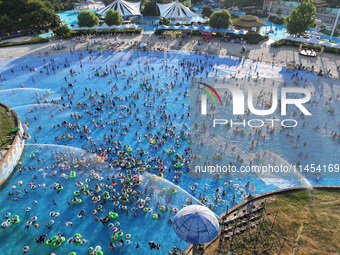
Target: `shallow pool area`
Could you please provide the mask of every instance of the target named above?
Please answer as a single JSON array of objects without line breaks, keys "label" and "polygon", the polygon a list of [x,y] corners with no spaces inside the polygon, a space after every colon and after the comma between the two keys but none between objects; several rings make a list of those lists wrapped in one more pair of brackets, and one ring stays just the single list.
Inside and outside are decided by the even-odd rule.
[{"label": "shallow pool area", "polygon": [[[247,182],[255,183],[257,194],[289,187],[310,185],[340,185],[340,179],[330,178],[296,180],[300,176],[284,179],[239,178],[205,179],[191,178],[189,164],[191,132],[189,111],[190,101],[190,79],[232,77],[242,79],[246,77],[253,79],[258,73],[260,78],[270,80],[276,78],[285,79],[288,84],[293,84],[292,72],[285,67],[235,58],[184,52],[95,51],[78,53],[35,56],[0,60],[0,101],[16,111],[22,123],[26,123],[31,139],[27,140],[23,155],[13,174],[1,188],[0,211],[1,222],[6,222],[5,214],[10,213],[9,219],[18,214],[21,223],[4,226],[0,233],[0,254],[18,254],[24,246],[29,245],[29,254],[69,253],[86,254],[89,248],[99,246],[104,254],[110,254],[109,241],[115,244],[114,254],[148,254],[150,240],[161,245],[160,250],[153,250],[152,254],[166,254],[174,245],[185,250],[188,244],[180,240],[174,232],[169,221],[184,205],[204,203],[218,215],[243,200],[250,190],[244,186]],[[339,100],[340,86],[337,81],[319,77],[311,73],[296,71],[299,76],[309,80],[304,84],[303,78],[297,86],[306,86],[317,93],[314,97],[313,120],[309,117],[306,128],[299,127],[297,131],[309,143],[303,148],[299,141],[299,147],[310,154],[309,158],[300,160],[310,164],[316,160],[324,164],[331,162],[339,152],[339,140],[331,138],[330,131],[339,132]],[[292,164],[300,157],[284,133],[275,133],[266,144],[255,149],[254,153],[268,151],[275,153],[275,158]],[[249,140],[236,135],[231,130],[226,136],[237,145],[236,150],[227,149],[228,161],[234,160],[237,154],[247,158]],[[58,249],[35,240],[40,235],[47,234],[46,241],[59,233],[66,239]],[[122,229],[124,244],[120,247],[111,237]],[[106,223],[99,220],[106,218],[111,211],[119,216]],[[69,240],[78,233],[83,237],[81,243]],[[37,219],[26,230],[25,226],[35,215]],[[62,17],[74,24],[73,14]],[[333,114],[327,111],[328,106],[334,108]],[[330,97],[334,97],[326,107],[325,104]],[[319,130],[313,130],[318,124]],[[79,214],[83,209],[85,215]],[[267,92],[265,87],[258,86]]]}]

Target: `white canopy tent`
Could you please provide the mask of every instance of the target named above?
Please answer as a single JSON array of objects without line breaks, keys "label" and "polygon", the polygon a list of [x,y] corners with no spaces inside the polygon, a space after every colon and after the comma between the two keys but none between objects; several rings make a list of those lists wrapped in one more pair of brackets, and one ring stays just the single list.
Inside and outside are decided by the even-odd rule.
[{"label": "white canopy tent", "polygon": [[160,16],[163,17],[171,19],[188,19],[192,17],[195,17],[200,16],[194,13],[188,8],[181,3],[177,1],[174,2],[169,4],[158,4],[157,2],[157,5],[160,11]]},{"label": "white canopy tent", "polygon": [[122,15],[123,17],[130,16],[134,16],[139,15],[141,16],[140,10],[140,6],[141,2],[129,2],[122,0],[115,0],[114,2],[107,6],[96,12],[99,16],[105,16],[105,13],[110,10],[110,9],[119,11]]},{"label": "white canopy tent", "polygon": [[320,44],[320,41],[315,37],[311,38],[309,41],[308,39],[308,43],[318,45]]},{"label": "white canopy tent", "polygon": [[74,30],[105,30],[118,29],[122,30],[123,29],[137,29],[138,27],[137,25],[133,24],[129,24],[118,26],[117,25],[109,26],[108,25],[104,23],[104,24],[100,26],[86,27],[73,27],[69,29]]},{"label": "white canopy tent", "polygon": [[323,41],[325,42],[321,42],[320,45],[322,46],[331,47],[335,46],[328,41]]}]

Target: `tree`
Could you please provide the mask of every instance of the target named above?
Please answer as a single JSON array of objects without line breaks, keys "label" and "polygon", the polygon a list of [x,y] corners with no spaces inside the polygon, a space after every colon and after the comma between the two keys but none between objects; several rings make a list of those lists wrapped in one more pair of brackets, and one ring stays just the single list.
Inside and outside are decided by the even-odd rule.
[{"label": "tree", "polygon": [[282,10],[279,8],[276,13],[276,14],[280,16],[282,14]]},{"label": "tree", "polygon": [[122,25],[124,20],[120,12],[111,9],[105,13],[105,22],[108,26],[117,25]]},{"label": "tree", "polygon": [[20,21],[22,26],[26,28],[36,27],[40,28],[49,25],[56,26],[60,20],[60,17],[55,14],[53,5],[49,2],[45,1],[36,1],[32,2],[29,2],[25,11],[25,12],[20,14]]},{"label": "tree", "polygon": [[99,24],[99,19],[95,14],[95,13],[91,11],[84,10],[80,12],[77,17],[78,19],[78,23],[79,27],[92,27]]},{"label": "tree", "polygon": [[69,38],[72,34],[71,35],[71,30],[69,28],[66,24],[64,24],[53,30],[53,32],[59,36],[63,36],[65,38]]},{"label": "tree", "polygon": [[9,32],[13,31],[14,25],[14,21],[11,19],[6,15],[5,15],[0,18],[0,30],[4,32]]},{"label": "tree", "polygon": [[233,6],[234,0],[224,0],[222,3],[224,7],[225,8],[229,8]]},{"label": "tree", "polygon": [[208,18],[214,13],[214,12],[211,6],[207,5],[205,6],[203,6],[202,11],[202,16]]},{"label": "tree", "polygon": [[105,6],[107,6],[113,2],[112,0],[102,0],[102,2],[103,2]]},{"label": "tree", "polygon": [[189,10],[192,6],[192,4],[190,4],[190,0],[185,0],[183,3],[183,5],[189,8]]},{"label": "tree", "polygon": [[0,17],[4,17],[6,15],[8,19],[6,18],[9,23],[8,25],[4,24],[7,30],[11,27],[11,31],[23,28],[21,27],[27,28],[36,27],[40,28],[49,25],[55,26],[60,20],[59,16],[56,15],[54,11],[54,5],[50,2],[53,0],[13,0],[11,1],[0,1]]},{"label": "tree", "polygon": [[156,2],[151,1],[153,2],[146,2],[146,3],[142,12],[142,15],[145,16],[158,16],[159,14],[158,9],[156,3]]},{"label": "tree", "polygon": [[304,34],[306,30],[312,28],[315,24],[316,9],[314,5],[313,4],[312,0],[302,0],[302,2],[298,4],[298,6],[292,11],[290,15],[286,17],[286,19],[284,23],[287,29],[287,32],[291,35],[295,35]]},{"label": "tree", "polygon": [[167,26],[170,25],[170,20],[168,18],[164,17],[162,17],[159,22],[159,25],[163,25]]},{"label": "tree", "polygon": [[232,24],[231,17],[231,16],[227,10],[220,10],[222,11],[217,11],[212,14],[209,19],[209,26],[217,29],[222,28],[226,29]]}]

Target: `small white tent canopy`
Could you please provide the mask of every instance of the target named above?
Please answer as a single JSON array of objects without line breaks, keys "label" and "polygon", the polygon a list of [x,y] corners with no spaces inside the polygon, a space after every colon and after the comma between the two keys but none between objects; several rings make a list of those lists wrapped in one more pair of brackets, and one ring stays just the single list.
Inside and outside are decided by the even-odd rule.
[{"label": "small white tent canopy", "polygon": [[198,15],[194,13],[188,8],[181,3],[177,1],[174,2],[169,4],[158,4],[157,2],[157,6],[159,7],[161,17],[165,17],[171,19],[182,19],[194,17],[198,16]]},{"label": "small white tent canopy", "polygon": [[129,2],[122,0],[115,0],[114,2],[107,6],[96,12],[99,16],[105,16],[105,13],[110,10],[110,9],[119,11],[122,15],[123,17],[128,16],[130,16],[141,15],[140,10],[140,6],[141,2]]},{"label": "small white tent canopy", "polygon": [[320,43],[320,41],[315,37],[311,38],[309,41],[308,39],[308,43],[313,44],[319,45]]}]

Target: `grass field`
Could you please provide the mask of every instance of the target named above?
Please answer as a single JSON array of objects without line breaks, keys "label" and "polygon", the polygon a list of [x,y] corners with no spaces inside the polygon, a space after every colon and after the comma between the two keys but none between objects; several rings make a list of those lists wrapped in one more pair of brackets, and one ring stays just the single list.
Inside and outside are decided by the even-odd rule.
[{"label": "grass field", "polygon": [[[273,213],[278,210],[277,219],[277,227],[280,228],[283,234],[287,238],[281,254],[318,255],[340,254],[340,241],[339,237],[340,227],[340,191],[311,190],[302,190],[300,191],[292,191],[266,198],[267,202],[267,206]],[[219,255],[217,248],[219,242],[218,239],[205,250],[204,254]]]},{"label": "grass field", "polygon": [[0,138],[1,136],[0,143],[0,151],[1,151],[7,148],[7,146],[12,144],[13,138],[15,137],[15,133],[11,133],[11,130],[17,126],[17,123],[15,115],[13,112],[8,110],[9,109],[0,105]]}]

